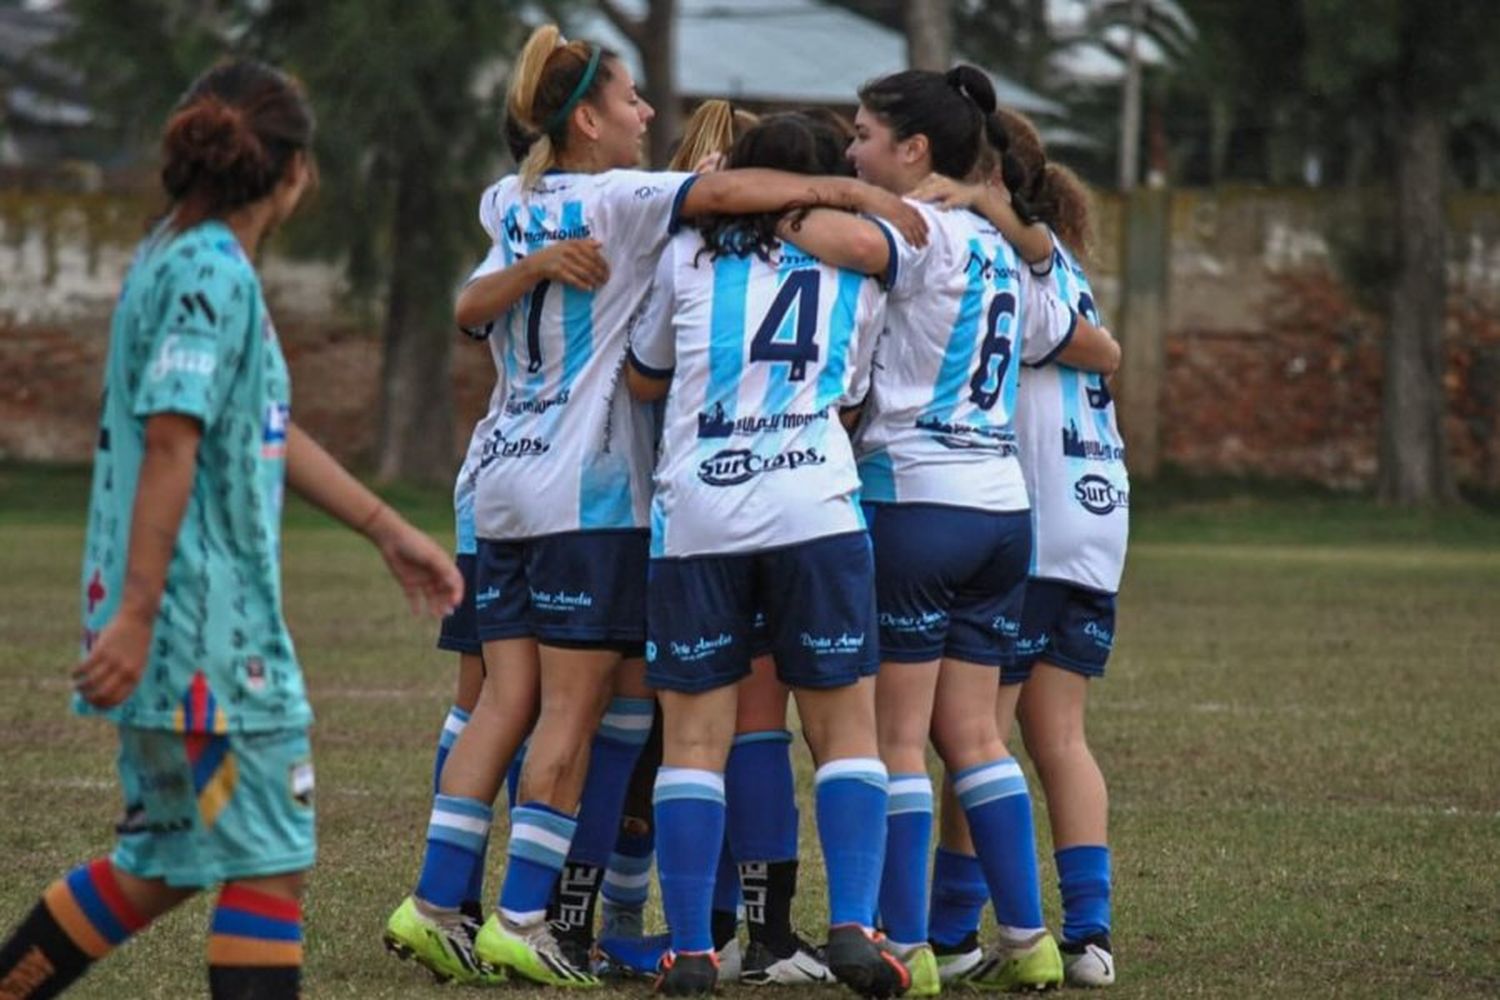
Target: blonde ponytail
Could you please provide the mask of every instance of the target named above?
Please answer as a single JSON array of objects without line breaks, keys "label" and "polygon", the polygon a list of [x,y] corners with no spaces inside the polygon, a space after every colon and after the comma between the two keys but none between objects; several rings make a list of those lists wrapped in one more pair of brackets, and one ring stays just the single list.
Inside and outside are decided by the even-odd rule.
[{"label": "blonde ponytail", "polygon": [[613,75],[608,63],[618,57],[614,51],[582,41],[567,42],[556,25],[544,24],[535,29],[528,38],[513,67],[506,101],[508,114],[537,137],[520,168],[523,189],[533,188],[544,173],[556,165],[558,153],[567,143],[569,114],[578,101],[592,98]]},{"label": "blonde ponytail", "polygon": [[707,156],[714,153],[726,154],[732,146],[735,138],[736,116],[729,101],[720,99],[710,99],[700,104],[687,123],[680,143],[668,166],[671,171],[691,171]]},{"label": "blonde ponytail", "polygon": [[541,133],[541,123],[534,119],[534,108],[537,92],[542,80],[547,61],[555,50],[566,43],[557,25],[543,24],[532,32],[518,57],[512,70],[506,101],[508,113],[533,133]]}]

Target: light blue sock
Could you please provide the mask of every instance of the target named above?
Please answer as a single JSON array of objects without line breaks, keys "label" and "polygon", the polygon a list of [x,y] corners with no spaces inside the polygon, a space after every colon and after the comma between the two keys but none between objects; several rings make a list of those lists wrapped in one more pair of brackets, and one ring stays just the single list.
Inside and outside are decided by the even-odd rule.
[{"label": "light blue sock", "polygon": [[609,904],[625,909],[640,909],[646,905],[649,894],[650,875],[654,852],[654,837],[652,833],[637,836],[622,833],[618,838],[603,880],[602,895]]},{"label": "light blue sock", "polygon": [[878,758],[848,758],[826,762],[814,775],[817,823],[825,860],[830,912],[830,926],[853,924],[871,928],[878,900],[885,846],[888,791],[888,772]]},{"label": "light blue sock", "polygon": [[928,867],[933,818],[933,794],[931,781],[926,772],[890,775],[886,847],[879,899],[880,918],[887,938],[902,951],[928,942]]},{"label": "light blue sock", "polygon": [[736,734],[728,759],[725,776],[728,817],[729,847],[735,861],[741,863],[797,860],[799,819],[790,754],[792,735],[786,729]]},{"label": "light blue sock", "polygon": [[515,807],[511,813],[511,830],[505,875],[498,906],[505,917],[515,923],[531,924],[544,918],[553,886],[564,864],[577,824],[575,819],[541,802],[531,802]]},{"label": "light blue sock", "polygon": [[939,847],[935,859],[929,919],[929,939],[933,944],[954,948],[970,934],[979,932],[984,904],[989,900],[989,892],[979,860],[975,855],[962,854]]},{"label": "light blue sock", "polygon": [[657,861],[664,913],[669,927],[673,950],[680,953],[714,951],[711,917],[717,871],[724,840],[725,811],[724,778],[721,772],[663,766],[658,772],[654,788],[654,805]]},{"label": "light blue sock", "polygon": [[474,868],[482,866],[482,857],[492,818],[490,806],[476,799],[436,795],[430,817],[425,857],[416,892],[417,897],[436,907],[455,910],[465,898],[465,891]]},{"label": "light blue sock", "polygon": [[521,778],[528,747],[528,741],[523,741],[513,758],[506,775],[506,790],[508,807],[512,812],[516,809],[520,794]]},{"label": "light blue sock", "polygon": [[1077,845],[1055,851],[1055,858],[1063,907],[1063,941],[1072,943],[1080,942],[1097,935],[1109,935],[1111,927],[1111,868],[1109,847],[1102,845]]},{"label": "light blue sock", "polygon": [[577,830],[568,859],[572,863],[604,868],[619,835],[621,815],[635,765],[650,732],[655,704],[653,698],[616,698],[611,701],[593,740],[588,772],[581,796]]},{"label": "light blue sock", "polygon": [[433,788],[434,794],[439,794],[442,771],[454,743],[469,721],[470,715],[456,705],[449,708],[440,736],[434,762]]},{"label": "light blue sock", "polygon": [[970,767],[954,775],[954,788],[968,818],[971,833],[1001,928],[1021,935],[1044,930],[1032,809],[1025,778],[1015,758],[1006,757]]}]

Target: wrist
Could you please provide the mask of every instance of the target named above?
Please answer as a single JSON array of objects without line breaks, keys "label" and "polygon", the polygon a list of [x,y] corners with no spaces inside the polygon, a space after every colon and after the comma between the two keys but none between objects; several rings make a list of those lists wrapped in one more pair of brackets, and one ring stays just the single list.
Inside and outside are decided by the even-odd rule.
[{"label": "wrist", "polygon": [[114,618],[149,627],[153,624],[160,608],[161,588],[154,588],[141,581],[127,577]]}]

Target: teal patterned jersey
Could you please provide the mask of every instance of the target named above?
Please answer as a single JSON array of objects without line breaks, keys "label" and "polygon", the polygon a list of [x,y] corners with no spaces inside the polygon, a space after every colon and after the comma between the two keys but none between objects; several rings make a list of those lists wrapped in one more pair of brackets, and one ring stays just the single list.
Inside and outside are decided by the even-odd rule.
[{"label": "teal patterned jersey", "polygon": [[85,651],[115,614],[125,579],[132,513],[144,450],[146,420],[156,414],[182,414],[198,420],[203,432],[192,490],[172,556],[143,679],[128,701],[104,713],[75,698],[77,712],[104,715],[119,724],[191,732],[260,731],[307,725],[311,719],[302,677],[282,612],[279,549],[291,393],[287,368],[252,264],[227,226],[212,220],[179,233],[160,230],[142,244],[126,278],[112,321],[81,581]]}]

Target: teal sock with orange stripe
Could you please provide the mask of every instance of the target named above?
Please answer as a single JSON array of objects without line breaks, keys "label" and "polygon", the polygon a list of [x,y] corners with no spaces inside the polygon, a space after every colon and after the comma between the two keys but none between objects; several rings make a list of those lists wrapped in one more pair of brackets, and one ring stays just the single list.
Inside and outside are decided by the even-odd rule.
[{"label": "teal sock with orange stripe", "polygon": [[78,868],[48,887],[38,904],[0,949],[0,997],[39,1000],[58,995],[87,971],[89,967],[150,922],[123,896],[110,861],[101,858]]},{"label": "teal sock with orange stripe", "polygon": [[208,950],[211,997],[216,1000],[291,1000],[298,996],[303,953],[300,903],[295,900],[272,895],[238,883],[227,883],[221,891],[212,919]]}]

